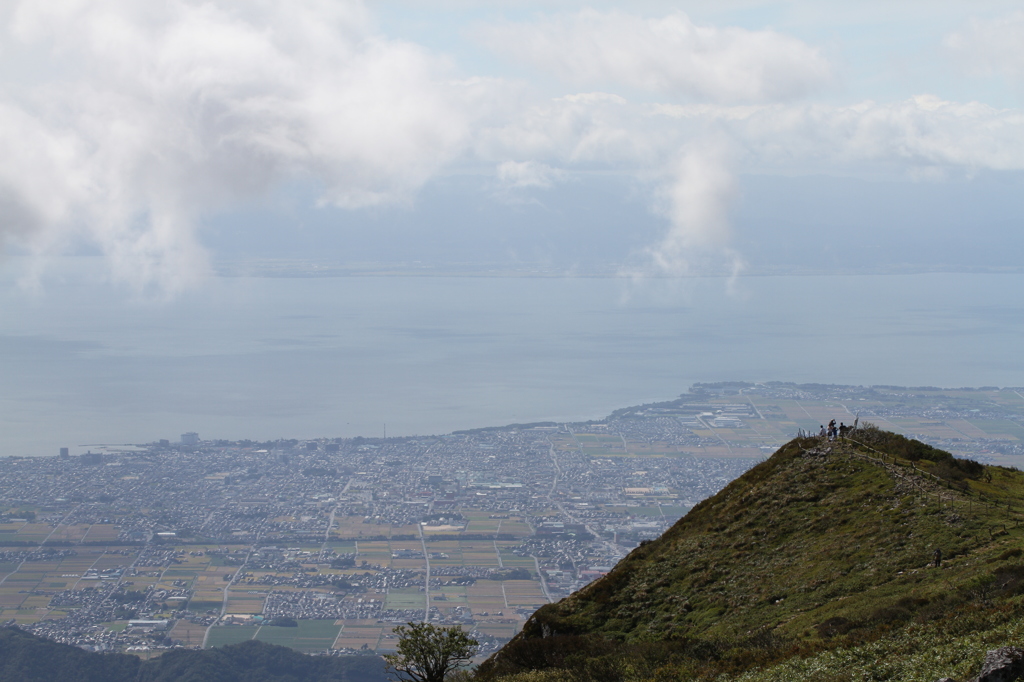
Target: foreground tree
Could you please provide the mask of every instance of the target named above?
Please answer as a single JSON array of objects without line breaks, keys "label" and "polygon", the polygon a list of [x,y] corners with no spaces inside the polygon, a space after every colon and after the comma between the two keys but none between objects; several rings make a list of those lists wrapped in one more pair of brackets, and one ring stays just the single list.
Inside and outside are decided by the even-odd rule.
[{"label": "foreground tree", "polygon": [[402,682],[444,682],[446,676],[468,662],[476,652],[479,643],[468,635],[458,626],[443,628],[427,623],[409,623],[393,630],[399,637],[397,653],[384,656],[389,674]]}]

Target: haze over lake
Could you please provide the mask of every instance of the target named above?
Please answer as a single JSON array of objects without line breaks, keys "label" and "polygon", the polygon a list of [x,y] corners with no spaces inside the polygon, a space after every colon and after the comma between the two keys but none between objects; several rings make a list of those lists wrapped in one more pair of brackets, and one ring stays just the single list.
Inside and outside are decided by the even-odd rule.
[{"label": "haze over lake", "polygon": [[600,417],[620,406],[675,397],[695,381],[746,380],[955,385],[1024,385],[1019,357],[1024,246],[1024,16],[1015,2],[815,3],[775,0],[712,3],[689,0],[579,1],[295,0],[287,4],[180,0],[159,3],[10,1],[0,5],[0,355],[0,454],[52,454],[65,445],[176,439],[186,431],[229,439],[428,433],[514,422]]},{"label": "haze over lake", "polygon": [[673,398],[695,381],[735,380],[955,386],[1024,386],[1019,350],[1024,326],[1024,275],[949,273],[841,276],[788,276],[631,281],[613,278],[469,277],[216,277],[197,290],[165,303],[141,302],[103,282],[99,262],[69,258],[39,293],[14,287],[14,266],[1,292],[4,315],[0,321],[0,455],[53,455],[60,446],[151,441],[195,430],[204,438],[255,439],[384,435],[426,434],[514,422],[600,418],[620,406]]}]

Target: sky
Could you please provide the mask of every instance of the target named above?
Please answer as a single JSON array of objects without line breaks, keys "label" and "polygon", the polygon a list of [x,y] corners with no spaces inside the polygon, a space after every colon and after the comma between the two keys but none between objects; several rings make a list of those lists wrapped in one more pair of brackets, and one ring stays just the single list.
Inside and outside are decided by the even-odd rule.
[{"label": "sky", "polygon": [[224,264],[287,260],[327,263],[397,263],[449,267],[483,263],[575,273],[594,271],[636,278],[843,269],[1000,269],[1020,267],[1024,209],[1024,14],[1014,2],[631,2],[344,0],[247,1],[10,0],[0,10],[0,268],[17,269],[16,286],[42,290],[62,256],[101,258],[112,291],[165,301],[201,288]]},{"label": "sky", "polygon": [[1024,245],[1024,9],[1003,0],[878,2],[474,0],[8,0],[0,3],[0,454],[54,454],[59,446],[148,441],[197,430],[205,437],[258,438],[367,435],[432,433],[519,421],[598,418],[621,406],[674,398],[694,381],[765,380],[932,385],[1021,385],[1019,346]]}]

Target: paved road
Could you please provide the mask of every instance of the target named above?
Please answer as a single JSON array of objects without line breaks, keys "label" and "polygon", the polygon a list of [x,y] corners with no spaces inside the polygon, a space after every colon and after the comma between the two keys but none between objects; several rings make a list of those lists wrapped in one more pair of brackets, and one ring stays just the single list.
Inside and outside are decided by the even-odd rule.
[{"label": "paved road", "polygon": [[[612,555],[620,558],[625,556],[626,552],[616,544],[610,541],[604,540],[596,530],[585,522],[575,517],[571,512],[566,509],[562,503],[551,498],[556,488],[558,480],[561,474],[561,470],[557,462],[557,458],[555,449],[549,437],[550,451],[556,470],[555,480],[548,494],[548,498],[562,513],[571,522],[583,525],[587,532],[591,534],[597,541],[602,543],[606,550]],[[573,437],[581,453],[583,453],[582,445],[571,430],[565,425],[566,428]]]},{"label": "paved road", "polygon": [[[245,567],[255,548],[250,548],[245,559],[232,576],[223,590],[223,596],[221,612],[218,621],[224,617],[229,599],[229,589],[238,578],[239,574]],[[207,627],[203,640],[201,648],[206,649],[210,630],[215,626],[216,622]]]},{"label": "paved road", "polygon": [[431,570],[429,556],[421,523],[418,523],[418,529],[420,538],[426,567],[425,588],[425,605],[424,622],[429,622],[430,610],[430,588]]}]

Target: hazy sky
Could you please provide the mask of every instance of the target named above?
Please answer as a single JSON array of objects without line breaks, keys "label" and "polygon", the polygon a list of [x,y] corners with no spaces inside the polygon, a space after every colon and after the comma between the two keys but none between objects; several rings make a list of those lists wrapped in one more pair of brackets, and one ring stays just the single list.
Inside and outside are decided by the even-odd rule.
[{"label": "hazy sky", "polygon": [[[1024,14],[1018,2],[758,2],[622,2],[254,0],[7,0],[0,3],[0,453],[55,454],[59,445],[144,441],[198,429],[205,437],[292,437],[420,433],[538,419],[599,417],[622,405],[671,398],[695,380],[786,380],[923,385],[1018,385],[1024,228]],[[378,264],[399,272],[425,266],[440,271],[543,269],[550,273],[619,274],[623,279],[321,278],[219,277],[215,274],[296,266]],[[739,277],[668,279],[706,273]],[[756,277],[776,273],[844,276]]]},{"label": "hazy sky", "polygon": [[200,286],[216,261],[281,257],[335,262],[388,261],[541,263],[568,269],[610,265],[637,276],[742,271],[806,265],[1005,267],[1021,263],[1024,207],[1024,13],[1015,2],[606,2],[252,1],[10,0],[0,10],[0,238],[6,253],[33,256],[24,286],[45,280],[49,258],[64,254],[102,254],[113,282],[158,298]]}]

